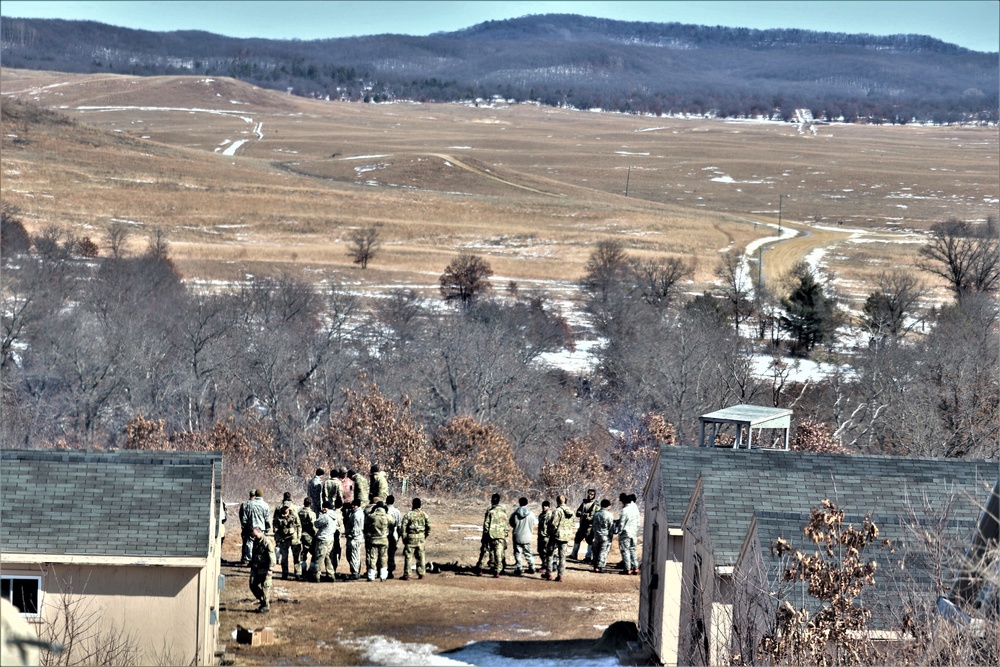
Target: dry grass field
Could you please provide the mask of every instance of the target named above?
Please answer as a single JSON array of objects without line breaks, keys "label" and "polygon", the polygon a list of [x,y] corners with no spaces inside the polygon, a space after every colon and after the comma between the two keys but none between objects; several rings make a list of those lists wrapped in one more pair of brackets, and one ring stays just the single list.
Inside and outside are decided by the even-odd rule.
[{"label": "dry grass field", "polygon": [[[4,120],[2,149],[3,198],[20,206],[32,230],[54,223],[102,241],[103,231],[114,219],[135,223],[137,249],[153,226],[167,231],[173,257],[187,278],[232,279],[251,273],[286,271],[374,286],[409,284],[432,286],[453,255],[464,250],[486,255],[498,278],[522,281],[576,281],[597,240],[620,238],[634,254],[684,256],[696,262],[695,290],[711,283],[719,252],[776,234],[780,196],[782,227],[799,230],[799,236],[769,249],[764,259],[766,280],[774,279],[811,253],[822,253],[822,266],[855,298],[863,296],[875,271],[893,266],[914,266],[921,235],[932,224],[951,216],[976,221],[998,212],[1000,157],[997,128],[780,124],[630,116],[518,105],[353,104],[302,99],[224,79],[67,74],[4,69],[0,75],[2,95],[60,111],[77,124],[18,127]],[[352,265],[346,251],[349,230],[374,223],[382,225],[383,249],[365,272]]]}]

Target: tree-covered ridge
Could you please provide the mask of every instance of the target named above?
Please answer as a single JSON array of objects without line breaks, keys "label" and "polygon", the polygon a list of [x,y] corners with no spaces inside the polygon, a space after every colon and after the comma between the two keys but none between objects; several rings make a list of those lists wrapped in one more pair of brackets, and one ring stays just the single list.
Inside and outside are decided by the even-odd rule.
[{"label": "tree-covered ridge", "polygon": [[492,98],[633,113],[711,114],[723,117],[793,118],[796,109],[808,109],[816,120],[856,122],[997,122],[999,105],[997,55],[976,52],[920,35],[874,36],[792,30],[768,30],[616,21],[569,15],[545,15],[482,23],[463,30],[424,37],[385,35],[304,41],[230,38],[199,31],[160,33],[120,28],[92,22],[6,18],[1,27],[4,66],[77,72],[110,72],[135,75],[179,74],[229,76],[260,86],[320,98],[378,102],[404,99],[441,102]]}]

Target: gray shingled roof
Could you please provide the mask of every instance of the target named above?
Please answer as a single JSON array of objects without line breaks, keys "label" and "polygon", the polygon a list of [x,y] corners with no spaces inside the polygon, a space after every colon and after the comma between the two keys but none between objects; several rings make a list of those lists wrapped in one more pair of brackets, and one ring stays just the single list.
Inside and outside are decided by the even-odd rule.
[{"label": "gray shingled roof", "polygon": [[918,458],[803,453],[778,450],[740,450],[709,448],[663,447],[660,460],[667,519],[670,527],[680,527],[697,479],[702,475],[709,530],[717,565],[733,565],[737,559],[753,514],[757,512],[759,537],[765,546],[779,535],[769,533],[780,526],[799,535],[812,508],[825,498],[835,501],[857,524],[869,511],[878,525],[898,524],[912,506],[919,508],[925,498],[931,505],[940,507],[953,492],[963,500],[952,512],[952,520],[966,532],[962,539],[967,539],[980,514],[978,504],[984,501],[1000,471],[1000,462],[993,460]]},{"label": "gray shingled roof", "polygon": [[[717,566],[735,565],[752,519],[756,516],[757,532],[770,581],[780,582],[781,560],[770,555],[770,544],[782,536],[794,547],[811,554],[818,549],[802,533],[814,506],[827,497],[845,511],[845,521],[859,527],[869,511],[880,530],[880,538],[891,539],[896,548],[894,553],[873,549],[867,556],[879,563],[876,589],[867,589],[860,600],[872,610],[872,627],[898,627],[905,593],[934,600],[957,574],[954,561],[939,573],[921,550],[913,547],[910,509],[920,515],[925,504],[940,509],[954,497],[946,518],[937,525],[960,551],[968,545],[988,494],[1000,473],[1000,462],[993,460],[887,457],[801,453],[779,450],[741,450],[706,448],[663,447],[660,456],[667,520],[671,527],[681,527],[697,478],[701,475],[709,533]],[[805,595],[805,584],[795,584],[785,593],[799,605],[814,609],[819,603]]]},{"label": "gray shingled roof", "polygon": [[222,455],[218,453],[46,450],[0,450],[0,548],[7,553],[165,557],[206,557],[217,526],[210,525],[212,505],[221,487]]}]

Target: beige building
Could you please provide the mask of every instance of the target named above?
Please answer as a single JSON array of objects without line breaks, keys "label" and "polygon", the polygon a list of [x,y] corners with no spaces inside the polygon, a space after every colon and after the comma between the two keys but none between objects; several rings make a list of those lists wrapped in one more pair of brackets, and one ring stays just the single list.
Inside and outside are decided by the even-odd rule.
[{"label": "beige building", "polygon": [[883,536],[897,544],[894,553],[879,550],[871,556],[879,562],[877,581],[861,601],[873,612],[870,627],[890,634],[906,605],[915,605],[932,614],[941,588],[935,586],[940,571],[950,583],[958,577],[957,563],[938,563],[911,540],[914,522],[933,523],[943,536],[963,550],[975,533],[985,499],[998,478],[998,461],[815,454],[772,449],[663,447],[644,493],[645,512],[639,626],[644,643],[664,665],[724,665],[737,653],[745,663],[761,664],[757,642],[773,625],[776,607],[783,594],[798,606],[809,601],[801,584],[780,583],[780,563],[769,548],[779,536],[811,554],[815,547],[802,536],[812,508],[828,497],[847,513],[846,520],[858,526],[870,511]]},{"label": "beige building", "polygon": [[[215,664],[218,633],[218,602],[223,580],[220,575],[222,454],[209,453],[37,450],[5,450],[0,453],[0,511],[0,576],[3,594],[39,632],[42,638],[72,648],[76,661],[99,664],[120,656],[138,664]],[[74,619],[77,631],[65,631],[65,620]]]}]

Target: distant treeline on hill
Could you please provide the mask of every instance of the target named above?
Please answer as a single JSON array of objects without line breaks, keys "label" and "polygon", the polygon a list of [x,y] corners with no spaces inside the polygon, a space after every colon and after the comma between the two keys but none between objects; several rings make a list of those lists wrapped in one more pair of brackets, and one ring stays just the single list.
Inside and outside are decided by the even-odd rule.
[{"label": "distant treeline on hill", "polygon": [[1000,112],[998,54],[976,52],[921,35],[875,36],[793,30],[769,30],[618,21],[569,15],[543,15],[483,23],[460,31],[426,36],[384,35],[307,41],[230,38],[195,30],[161,33],[120,28],[93,22],[4,18],[2,25],[2,60],[5,67],[93,73],[229,76],[263,87],[324,99],[377,102],[400,100],[439,102],[498,98],[518,102],[643,114],[709,114],[721,117],[761,117],[791,119],[797,109],[808,109],[816,120],[863,122],[997,123]]}]

